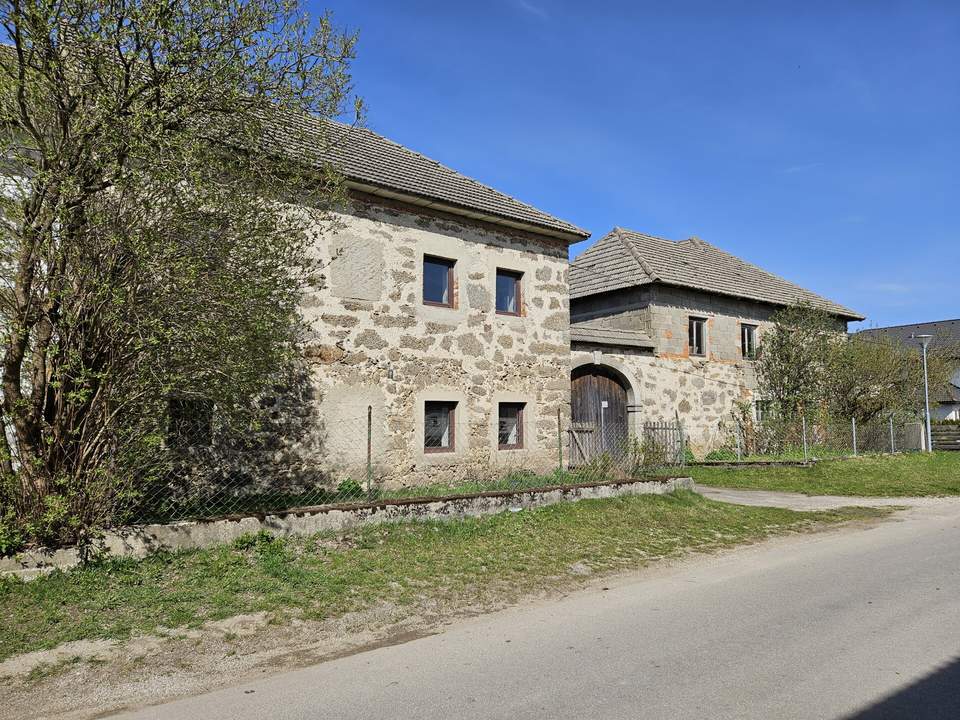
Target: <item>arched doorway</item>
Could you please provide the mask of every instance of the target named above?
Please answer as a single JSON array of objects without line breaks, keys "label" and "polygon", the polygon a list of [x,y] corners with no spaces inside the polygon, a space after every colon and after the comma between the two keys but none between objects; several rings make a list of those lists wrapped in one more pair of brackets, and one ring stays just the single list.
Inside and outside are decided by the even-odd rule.
[{"label": "arched doorway", "polygon": [[627,381],[621,374],[607,366],[596,364],[586,364],[575,368],[571,374],[571,441],[570,464],[574,466],[583,464],[604,455],[617,462],[626,458],[629,450],[630,435],[628,414],[629,388]]}]

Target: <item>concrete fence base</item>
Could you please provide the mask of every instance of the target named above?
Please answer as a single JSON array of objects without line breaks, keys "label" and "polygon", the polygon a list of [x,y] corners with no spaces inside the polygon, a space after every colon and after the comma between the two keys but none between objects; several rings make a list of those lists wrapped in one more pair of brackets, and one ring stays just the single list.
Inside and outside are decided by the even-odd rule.
[{"label": "concrete fence base", "polygon": [[[556,486],[516,491],[495,491],[439,497],[386,500],[370,503],[332,505],[298,509],[274,514],[223,517],[217,519],[131,526],[108,531],[102,539],[102,552],[113,556],[141,558],[155,551],[203,548],[228,543],[246,534],[265,531],[275,536],[306,535],[327,531],[335,532],[370,524],[435,519],[455,519],[495,514],[505,511],[541,507],[562,502],[647,494],[665,494],[678,490],[693,490],[692,478],[669,478],[654,480],[632,480]],[[12,575],[30,579],[56,568],[69,568],[79,564],[80,556],[76,547],[56,550],[38,550],[0,559],[0,575]]]}]

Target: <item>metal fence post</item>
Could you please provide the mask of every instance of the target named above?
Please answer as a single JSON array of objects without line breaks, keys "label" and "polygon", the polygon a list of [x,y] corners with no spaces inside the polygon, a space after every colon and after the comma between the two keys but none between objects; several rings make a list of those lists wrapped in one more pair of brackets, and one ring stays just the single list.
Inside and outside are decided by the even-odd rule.
[{"label": "metal fence post", "polygon": [[368,405],[367,422],[367,459],[366,470],[367,492],[369,498],[373,499],[372,474],[372,405]]},{"label": "metal fence post", "polygon": [[891,454],[896,452],[893,418],[892,414],[889,418],[889,430],[890,444]]},{"label": "metal fence post", "polygon": [[685,466],[686,442],[684,428],[682,423],[678,418],[677,424],[679,435],[679,452],[680,460],[679,464],[681,468]]},{"label": "metal fence post", "polygon": [[852,426],[852,435],[853,455],[856,456],[857,454],[857,429],[855,416],[851,418]]},{"label": "metal fence post", "polygon": [[563,461],[562,436],[561,409],[557,408],[557,437],[558,459],[558,473],[563,471]]},{"label": "metal fence post", "polygon": [[807,431],[805,414],[801,415],[802,425],[802,434],[803,454],[803,458],[804,462],[808,462],[808,450]]}]

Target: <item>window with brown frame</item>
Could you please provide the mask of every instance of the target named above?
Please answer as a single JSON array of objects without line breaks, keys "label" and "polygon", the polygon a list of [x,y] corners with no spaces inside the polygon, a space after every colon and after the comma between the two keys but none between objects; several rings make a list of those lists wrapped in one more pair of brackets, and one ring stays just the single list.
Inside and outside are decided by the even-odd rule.
[{"label": "window with brown frame", "polygon": [[706,356],[706,320],[702,318],[690,317],[688,327],[689,354],[693,356]]},{"label": "window with brown frame", "polygon": [[523,419],[525,403],[515,402],[500,402],[499,406],[498,421],[498,448],[502,450],[509,449],[522,449],[524,444],[523,429]]},{"label": "window with brown frame", "polygon": [[455,306],[455,275],[454,271],[455,261],[432,256],[423,256],[423,304],[454,308]]},{"label": "window with brown frame", "polygon": [[498,268],[496,272],[496,310],[497,314],[517,316],[521,314],[522,303],[521,288],[522,273]]},{"label": "window with brown frame", "polygon": [[452,452],[455,448],[455,432],[456,402],[444,401],[427,401],[424,405],[424,451],[429,453],[444,452]]}]

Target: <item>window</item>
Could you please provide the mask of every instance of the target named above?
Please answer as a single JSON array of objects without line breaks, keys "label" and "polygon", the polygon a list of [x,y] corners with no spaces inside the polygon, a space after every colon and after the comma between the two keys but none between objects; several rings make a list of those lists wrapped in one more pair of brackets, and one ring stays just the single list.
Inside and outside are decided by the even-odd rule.
[{"label": "window", "polygon": [[522,273],[499,269],[496,273],[496,312],[499,314],[520,316],[521,307],[521,283]]},{"label": "window", "polygon": [[168,401],[169,422],[168,427],[168,442],[171,447],[182,449],[192,447],[204,447],[212,445],[213,403],[204,398],[171,397]]},{"label": "window", "polygon": [[699,356],[706,356],[705,334],[706,320],[702,318],[697,318],[691,317],[689,320],[688,330],[689,340],[689,349],[690,355]]},{"label": "window", "polygon": [[454,280],[454,261],[430,256],[424,256],[423,265],[423,300],[424,304],[454,308],[455,287]]},{"label": "window", "polygon": [[756,334],[756,326],[745,324],[741,324],[741,344],[742,356],[746,359],[756,359],[757,355]]},{"label": "window", "polygon": [[498,429],[498,449],[523,449],[523,419],[524,403],[504,402],[499,404]]},{"label": "window", "polygon": [[429,401],[425,403],[424,424],[424,452],[452,452],[455,448],[455,418],[456,402],[441,402]]}]

